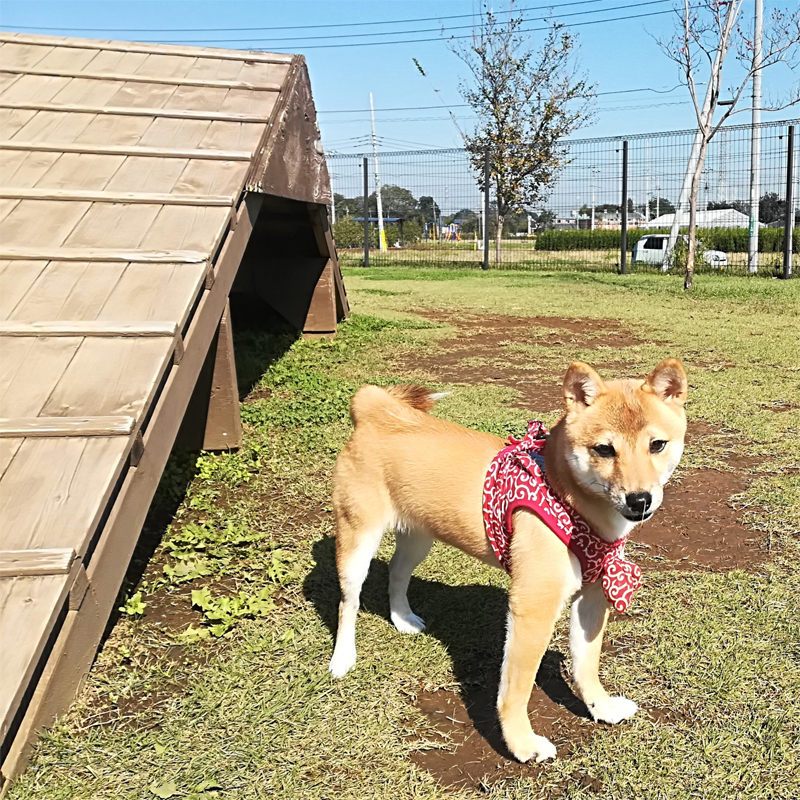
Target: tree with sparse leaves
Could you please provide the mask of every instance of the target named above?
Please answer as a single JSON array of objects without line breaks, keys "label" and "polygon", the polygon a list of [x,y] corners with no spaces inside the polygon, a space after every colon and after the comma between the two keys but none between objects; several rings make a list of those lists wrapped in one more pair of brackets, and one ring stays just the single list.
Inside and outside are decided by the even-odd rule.
[{"label": "tree with sparse leaves", "polygon": [[[678,19],[675,35],[667,40],[656,40],[668,57],[678,64],[682,78],[689,90],[698,122],[699,146],[693,150],[689,167],[691,182],[689,197],[689,243],[685,266],[684,289],[692,289],[696,253],[697,201],[701,175],[710,141],[724,123],[735,113],[753,109],[738,106],[752,75],[780,63],[791,63],[797,53],[800,40],[800,12],[788,13],[775,8],[764,22],[760,63],[755,57],[754,34],[741,26],[740,14],[744,0],[683,0],[676,12]],[[732,49],[742,70],[732,86],[728,86],[730,97],[718,119],[714,121],[723,85],[723,69],[728,51]],[[791,97],[763,109],[770,111],[780,110],[800,101],[800,95],[795,91]],[[708,86],[705,99],[701,101],[696,87],[704,80]]]},{"label": "tree with sparse leaves", "polygon": [[477,113],[479,119],[475,131],[463,137],[483,191],[485,153],[489,153],[491,183],[495,191],[497,213],[496,262],[502,261],[501,242],[504,220],[508,214],[541,203],[559,172],[567,162],[567,147],[563,139],[588,120],[593,88],[579,72],[575,51],[578,38],[564,26],[554,20],[537,48],[522,27],[523,15],[510,0],[506,20],[502,21],[491,11],[484,11],[468,45],[451,41],[451,49],[467,66],[470,78],[459,86],[462,97]]}]

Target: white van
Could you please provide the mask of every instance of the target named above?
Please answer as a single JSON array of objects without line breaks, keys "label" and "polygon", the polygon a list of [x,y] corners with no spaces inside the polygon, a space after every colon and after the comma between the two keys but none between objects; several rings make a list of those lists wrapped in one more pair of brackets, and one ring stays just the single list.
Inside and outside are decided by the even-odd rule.
[{"label": "white van", "polygon": [[[633,248],[632,255],[632,262],[650,264],[657,266],[663,265],[669,238],[669,234],[650,234],[640,238]],[[705,250],[702,255],[705,262],[714,268],[723,269],[728,266],[728,258],[724,252],[713,250]],[[688,242],[688,236],[683,235],[679,236],[684,242]]]}]

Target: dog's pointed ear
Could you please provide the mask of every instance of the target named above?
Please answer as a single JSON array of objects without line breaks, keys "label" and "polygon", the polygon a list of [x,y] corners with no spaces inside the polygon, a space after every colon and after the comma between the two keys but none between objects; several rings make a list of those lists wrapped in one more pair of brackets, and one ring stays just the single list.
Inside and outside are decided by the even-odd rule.
[{"label": "dog's pointed ear", "polygon": [[586,407],[592,404],[598,396],[606,391],[605,384],[597,372],[588,364],[581,362],[573,362],[566,373],[563,383],[563,389],[564,397],[568,411]]},{"label": "dog's pointed ear", "polygon": [[659,363],[646,379],[642,388],[646,391],[651,392],[665,402],[682,406],[685,404],[688,394],[688,382],[684,368],[680,360],[673,358],[668,358]]}]

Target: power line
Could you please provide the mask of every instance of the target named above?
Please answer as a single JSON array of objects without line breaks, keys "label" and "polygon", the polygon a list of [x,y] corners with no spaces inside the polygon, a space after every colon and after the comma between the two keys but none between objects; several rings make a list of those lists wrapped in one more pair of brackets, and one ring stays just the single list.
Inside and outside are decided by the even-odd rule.
[{"label": "power line", "polygon": [[[400,44],[414,44],[443,41],[442,36],[417,39],[410,39],[380,42],[367,42],[351,43],[304,45],[302,50],[339,48],[380,46]],[[672,8],[662,11],[657,11],[598,20],[570,23],[564,23],[564,27],[580,27],[618,21],[624,21],[674,13]],[[272,41],[267,39],[227,40],[184,40],[173,43],[184,44],[216,44],[228,42],[247,42],[251,45]],[[264,47],[250,47],[253,49],[273,52],[298,49],[294,47],[282,45],[278,46],[272,45],[268,49]],[[519,33],[539,32],[549,30],[549,26],[544,27],[520,28]],[[472,34],[446,37],[448,41],[468,39],[472,38]],[[690,6],[690,9],[698,7]]]},{"label": "power line", "polygon": [[[408,18],[400,20],[350,22],[346,23],[328,23],[307,25],[287,26],[240,27],[226,28],[215,27],[211,28],[87,28],[24,26],[27,30],[42,30],[66,32],[73,32],[148,33],[218,32],[260,31],[265,30],[297,30],[326,28],[359,27],[373,25],[386,25],[436,21],[441,21],[441,16],[422,18]],[[525,8],[513,11],[499,11],[494,13],[494,17],[512,13],[519,13],[523,14],[532,11],[538,11],[552,8],[552,4]],[[579,6],[603,2],[603,0],[579,0],[574,2],[562,3],[560,7]],[[477,14],[464,14],[460,15],[449,15],[447,19],[463,19],[474,18]],[[5,27],[23,27],[18,25],[11,25],[4,23]]]},{"label": "power line", "polygon": [[[295,44],[268,45],[273,39],[236,38],[232,39],[206,38],[202,39],[174,39],[169,43],[176,44],[217,45],[224,44],[243,43],[250,49],[272,52],[301,49],[305,50],[353,47],[381,46],[395,44],[414,44],[443,41],[442,35],[434,37],[375,42],[376,41],[320,44],[302,44],[299,38]],[[628,20],[673,13],[673,8],[665,10],[584,22],[564,23],[564,27],[579,27],[603,23]],[[603,12],[663,3],[670,0],[648,0],[648,2],[637,3],[602,9]],[[530,28],[520,28],[518,33],[538,32],[550,30],[550,26]],[[448,41],[470,39],[472,34],[444,37]],[[336,36],[311,38],[348,38],[355,35],[344,34]],[[600,13],[595,11],[575,13],[581,16],[589,13]],[[403,35],[413,31],[392,33],[391,35]],[[50,31],[62,31],[67,29],[45,28]],[[376,33],[367,35],[388,35]],[[89,29],[77,29],[87,31]]]},{"label": "power line", "polygon": [[[596,113],[605,113],[613,111],[631,110],[681,105],[685,105],[689,101],[681,100],[682,101],[665,102],[646,104],[641,104],[622,106],[614,106],[596,109]],[[452,118],[448,116],[442,116],[436,117],[431,116],[427,117],[407,117],[385,118],[381,121],[385,123],[391,122],[398,123],[449,121]],[[369,122],[369,118],[358,118],[360,119],[338,120],[332,120],[325,123],[326,126],[337,124],[353,124],[365,122]],[[475,119],[477,115],[460,115],[455,118],[461,120],[466,120]]]},{"label": "power line", "polygon": [[[603,96],[641,92],[652,92],[662,94],[667,94],[672,92],[681,87],[683,84],[679,84],[669,89],[656,89],[649,87],[645,87],[634,89],[618,90],[602,92],[597,92],[594,96]],[[439,109],[442,105],[438,105],[407,107],[395,107],[375,109],[375,112],[391,112],[402,111]],[[345,109],[343,110],[317,110],[316,114],[366,113],[370,109]],[[449,104],[448,108],[453,108],[470,107],[466,102],[461,104]]]},{"label": "power line", "polygon": [[[325,40],[360,39],[379,36],[393,36],[450,31],[473,29],[474,25],[443,26],[439,28],[422,28],[399,31],[392,31],[338,34],[328,34],[300,37],[290,37],[290,42],[285,46],[292,47],[310,41]],[[639,2],[627,3],[610,7],[586,11],[580,11],[563,14],[559,14],[559,20],[564,18],[609,12],[659,4],[670,3],[674,0],[644,0]],[[523,13],[520,21],[527,22],[543,21],[550,18],[549,16],[525,18]],[[222,43],[245,41],[240,39],[221,39],[215,40]],[[274,41],[270,39],[258,40],[246,39],[250,41]]]}]

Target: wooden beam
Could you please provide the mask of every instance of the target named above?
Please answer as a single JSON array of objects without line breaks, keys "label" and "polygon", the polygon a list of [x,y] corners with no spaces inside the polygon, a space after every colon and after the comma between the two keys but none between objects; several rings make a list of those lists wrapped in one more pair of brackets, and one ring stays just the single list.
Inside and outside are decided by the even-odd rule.
[{"label": "wooden beam", "polygon": [[203,47],[184,47],[154,43],[139,43],[119,41],[103,41],[45,35],[2,32],[0,36],[0,42],[27,44],[48,47],[89,49],[104,51],[183,56],[199,58],[288,65],[293,56],[287,54],[267,53],[260,51],[245,51]]},{"label": "wooden beam", "polygon": [[269,122],[270,116],[235,112],[188,110],[164,108],[148,108],[109,106],[96,106],[80,104],[62,104],[46,102],[8,101],[0,100],[0,108],[66,113],[81,113],[105,115],[131,116],[237,122],[248,123],[259,123],[263,124]]},{"label": "wooden beam", "polygon": [[334,283],[334,288],[337,322],[346,319],[350,314],[350,309],[331,229],[326,205],[309,203],[308,207],[316,240],[320,254],[329,257],[332,262],[332,272]]},{"label": "wooden beam", "polygon": [[207,149],[196,149],[113,145],[52,143],[9,140],[11,141],[0,141],[0,150],[28,151],[33,152],[53,152],[98,155],[129,156],[185,159],[194,160],[251,161],[252,153],[248,151],[231,151]]},{"label": "wooden beam", "polygon": [[83,248],[61,247],[44,248],[34,247],[7,247],[0,244],[0,260],[82,261],[99,262],[162,263],[203,263],[209,260],[207,253],[198,251],[180,250],[124,250],[112,248]]},{"label": "wooden beam", "polygon": [[68,574],[77,555],[73,548],[54,548],[52,549],[20,550],[14,551],[0,551],[0,577],[14,577],[61,574]]},{"label": "wooden beam", "polygon": [[86,337],[90,336],[101,337],[146,337],[175,336],[179,333],[177,323],[170,321],[149,321],[135,322],[58,320],[54,321],[20,322],[12,320],[0,322],[0,336],[29,337],[33,336],[60,337]]},{"label": "wooden beam", "polygon": [[40,417],[18,418],[0,418],[0,438],[33,437],[60,437],[73,436],[77,437],[131,435],[136,420],[129,416],[109,416],[107,417]]},{"label": "wooden beam", "polygon": [[0,188],[0,199],[11,199],[45,201],[89,202],[106,203],[194,206],[233,206],[236,199],[234,196],[220,195],[200,195],[173,193],[148,193],[49,189],[27,188]]},{"label": "wooden beam", "polygon": [[104,81],[115,81],[129,83],[144,83],[164,85],[235,89],[255,91],[280,92],[282,83],[264,84],[254,84],[244,81],[235,81],[204,79],[178,78],[164,76],[116,73],[108,72],[86,72],[53,68],[44,69],[33,67],[3,67],[3,72],[11,74]]},{"label": "wooden beam", "polygon": [[226,451],[240,447],[242,442],[242,429],[230,314],[229,302],[220,320],[218,330],[211,344],[187,408],[178,437],[178,444],[181,448],[192,450]]}]

